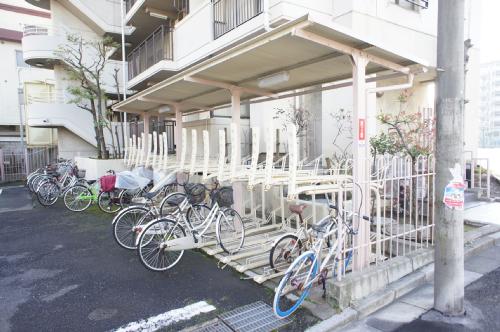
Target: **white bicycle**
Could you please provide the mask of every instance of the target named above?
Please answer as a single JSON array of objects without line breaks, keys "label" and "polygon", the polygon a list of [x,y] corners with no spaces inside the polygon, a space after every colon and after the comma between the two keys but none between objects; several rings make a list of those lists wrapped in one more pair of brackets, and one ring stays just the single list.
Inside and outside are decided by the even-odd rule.
[{"label": "white bicycle", "polygon": [[245,236],[244,224],[238,212],[228,206],[227,202],[232,202],[232,188],[222,188],[214,192],[212,206],[208,213],[204,215],[208,208],[193,209],[189,217],[185,212],[161,217],[147,224],[140,234],[136,246],[141,263],[147,268],[154,271],[165,271],[176,265],[180,260],[185,250],[201,248],[208,241],[215,239],[222,249],[227,253],[231,255],[239,251],[243,245]]}]

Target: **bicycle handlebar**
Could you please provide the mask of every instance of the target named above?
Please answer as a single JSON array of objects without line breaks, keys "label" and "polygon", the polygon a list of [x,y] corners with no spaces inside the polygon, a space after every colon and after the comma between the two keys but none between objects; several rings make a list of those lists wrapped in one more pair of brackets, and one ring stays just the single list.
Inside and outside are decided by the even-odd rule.
[{"label": "bicycle handlebar", "polygon": [[[337,206],[333,204],[330,203],[329,206],[329,208],[336,210],[337,212],[339,211]],[[363,215],[362,214],[361,218],[367,221],[369,221],[372,219],[369,216]],[[359,214],[353,213],[351,214],[353,215],[357,215]]]}]

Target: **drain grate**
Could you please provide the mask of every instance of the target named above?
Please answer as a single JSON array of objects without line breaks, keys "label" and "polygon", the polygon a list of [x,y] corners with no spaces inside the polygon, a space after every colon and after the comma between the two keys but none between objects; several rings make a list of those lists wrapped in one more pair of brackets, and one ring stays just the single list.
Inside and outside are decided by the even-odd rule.
[{"label": "drain grate", "polygon": [[195,332],[233,332],[229,327],[220,320],[218,320],[214,322],[201,328],[196,330]]},{"label": "drain grate", "polygon": [[259,301],[233,310],[220,315],[219,318],[233,330],[237,332],[268,332],[284,326],[290,323],[291,319],[280,319],[275,316],[272,307],[261,301]]}]

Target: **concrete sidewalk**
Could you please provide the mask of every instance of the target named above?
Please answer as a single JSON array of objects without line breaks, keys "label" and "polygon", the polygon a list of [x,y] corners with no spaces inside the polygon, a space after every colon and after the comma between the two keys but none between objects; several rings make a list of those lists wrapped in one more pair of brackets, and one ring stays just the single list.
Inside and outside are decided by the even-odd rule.
[{"label": "concrete sidewalk", "polygon": [[376,332],[405,331],[500,331],[500,287],[498,287],[500,283],[500,232],[490,236],[496,239],[493,246],[483,251],[475,253],[466,259],[465,264],[466,303],[467,316],[459,318],[446,318],[432,310],[433,304],[434,287],[432,283],[427,283],[423,285],[384,308],[358,321],[339,329],[341,331],[372,331]]}]

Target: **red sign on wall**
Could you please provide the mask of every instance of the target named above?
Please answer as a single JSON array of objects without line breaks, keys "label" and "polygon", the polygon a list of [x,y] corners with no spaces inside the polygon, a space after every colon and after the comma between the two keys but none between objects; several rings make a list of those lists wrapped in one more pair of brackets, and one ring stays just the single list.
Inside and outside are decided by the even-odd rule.
[{"label": "red sign on wall", "polygon": [[364,141],[366,137],[366,130],[365,123],[365,119],[359,119],[358,126],[358,140],[360,141]]}]

